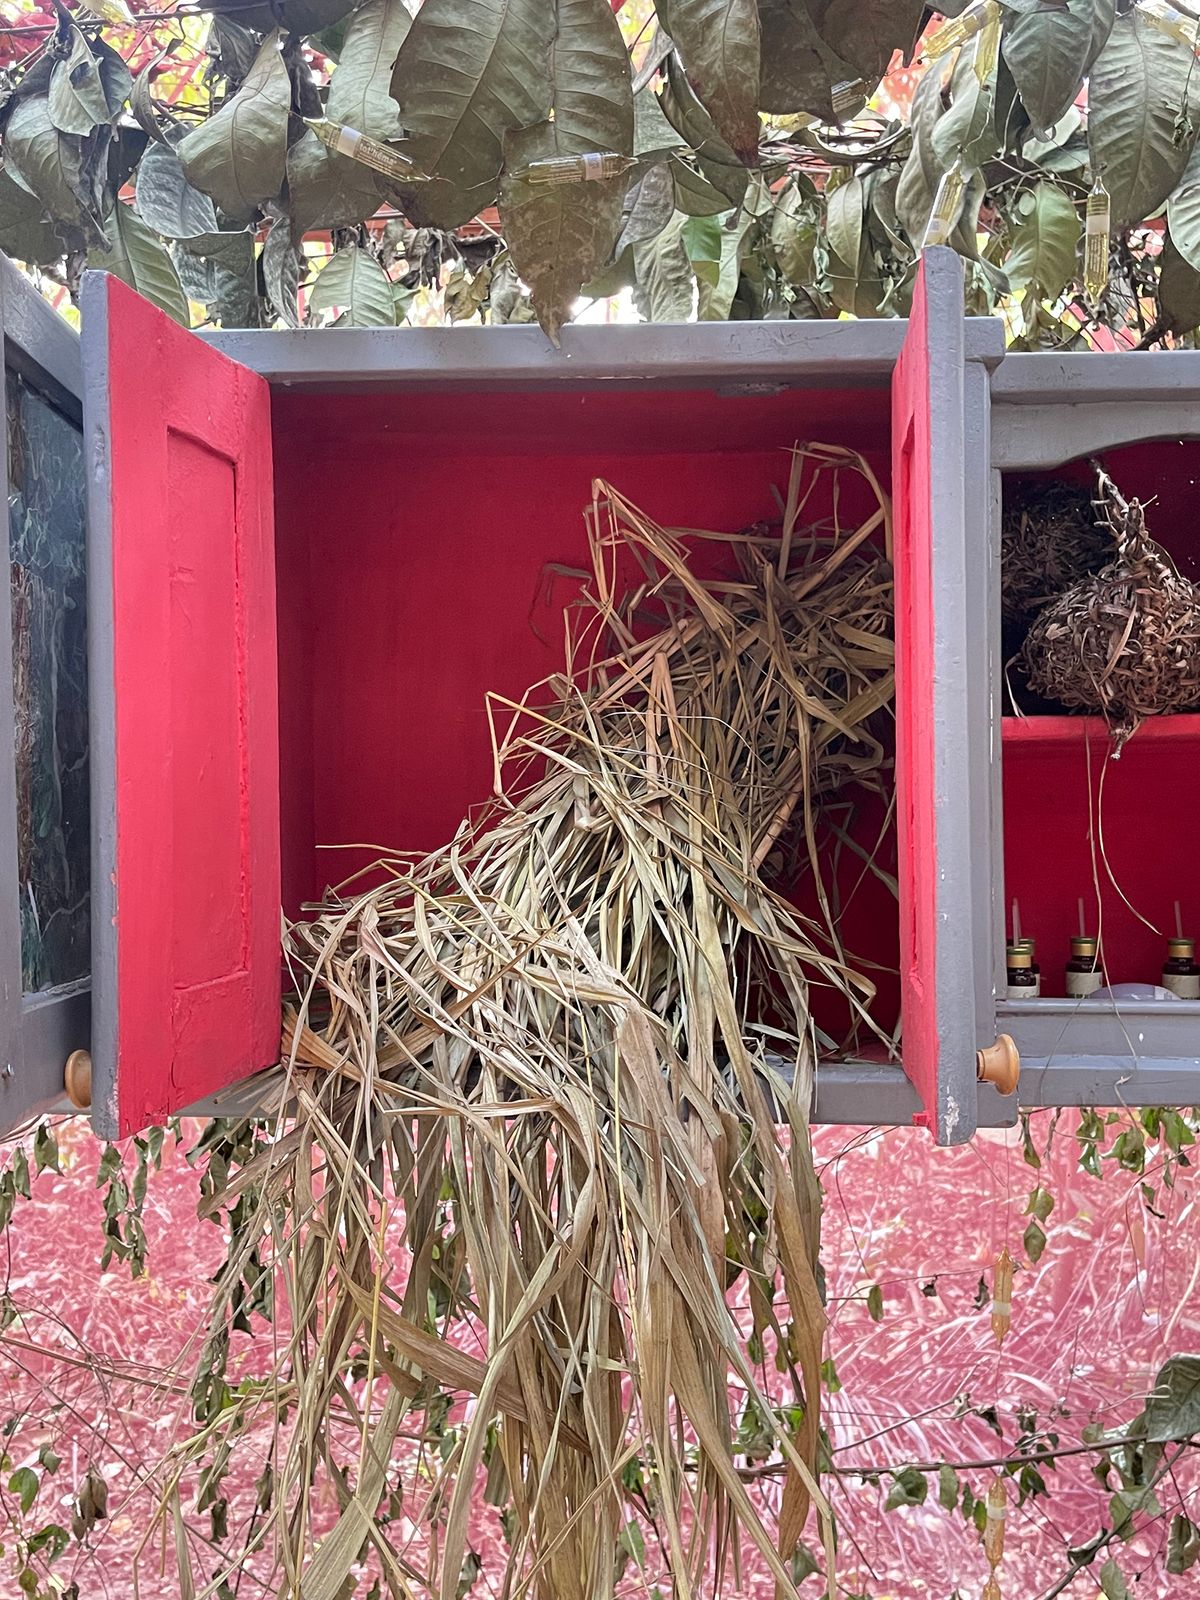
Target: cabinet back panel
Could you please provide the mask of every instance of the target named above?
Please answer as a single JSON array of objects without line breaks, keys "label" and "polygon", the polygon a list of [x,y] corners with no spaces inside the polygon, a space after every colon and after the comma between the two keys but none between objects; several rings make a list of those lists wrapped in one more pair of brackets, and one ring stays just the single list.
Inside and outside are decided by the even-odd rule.
[{"label": "cabinet back panel", "polygon": [[[732,531],[779,514],[772,486],[785,493],[791,444],[810,437],[862,448],[887,483],[887,397],[878,391],[725,397],[706,392],[431,394],[342,397],[276,395],[274,405],[280,645],[284,889],[289,912],[388,850],[428,850],[448,841],[467,810],[489,798],[494,775],[485,695],[490,691],[516,699],[563,665],[564,612],[580,594],[577,572],[589,562],[584,510],[600,477],[665,525]],[[897,966],[896,907],[889,893],[848,856],[839,877],[855,893],[845,924],[851,947],[885,969]],[[897,1007],[894,975],[884,972],[878,1013],[891,1028]],[[850,528],[873,507],[855,484],[841,511]],[[856,828],[873,847],[882,825],[878,807],[867,804]],[[894,837],[883,843],[879,863],[894,872]],[[841,1036],[847,1019],[833,1006],[825,1020]]]}]

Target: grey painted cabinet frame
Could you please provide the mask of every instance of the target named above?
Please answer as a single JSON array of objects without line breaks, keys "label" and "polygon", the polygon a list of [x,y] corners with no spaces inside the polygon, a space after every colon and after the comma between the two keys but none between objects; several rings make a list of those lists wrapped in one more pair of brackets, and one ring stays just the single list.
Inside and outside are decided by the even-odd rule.
[{"label": "grey painted cabinet frame", "polygon": [[[13,627],[10,586],[7,580],[0,587],[0,772],[0,1130],[11,1128],[62,1100],[64,1064],[71,1050],[87,1046],[90,1028],[90,986],[86,980],[33,994],[23,993],[22,976],[14,740]],[[0,325],[3,329],[5,367],[12,370],[77,424],[81,416],[80,340],[9,261],[0,256]],[[7,428],[0,430],[0,474],[3,478],[5,573],[8,569],[8,503]]]}]

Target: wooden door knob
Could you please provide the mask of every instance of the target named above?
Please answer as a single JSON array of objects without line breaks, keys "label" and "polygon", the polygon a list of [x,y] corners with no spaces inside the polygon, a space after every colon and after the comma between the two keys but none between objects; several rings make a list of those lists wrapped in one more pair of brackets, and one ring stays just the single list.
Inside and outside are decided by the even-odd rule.
[{"label": "wooden door knob", "polygon": [[1019,1052],[1012,1038],[1006,1034],[1000,1034],[994,1044],[977,1052],[977,1074],[979,1081],[993,1084],[1002,1095],[1012,1094],[1017,1089],[1020,1071]]},{"label": "wooden door knob", "polygon": [[72,1105],[79,1110],[90,1109],[92,1101],[92,1063],[90,1052],[84,1049],[78,1049],[71,1052],[66,1061],[64,1072],[64,1082],[66,1093]]}]

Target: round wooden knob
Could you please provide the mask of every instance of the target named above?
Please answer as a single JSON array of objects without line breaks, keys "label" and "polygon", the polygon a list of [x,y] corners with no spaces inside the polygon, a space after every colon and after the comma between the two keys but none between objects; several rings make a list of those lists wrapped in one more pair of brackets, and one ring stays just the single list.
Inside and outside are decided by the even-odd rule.
[{"label": "round wooden knob", "polygon": [[79,1110],[90,1109],[92,1101],[92,1063],[90,1052],[84,1049],[78,1049],[70,1053],[65,1063],[64,1080],[66,1093],[72,1105]]},{"label": "round wooden knob", "polygon": [[1020,1071],[1019,1053],[1012,1037],[1001,1033],[993,1045],[977,1052],[977,1076],[980,1081],[993,1084],[1002,1095],[1009,1095],[1017,1090]]}]

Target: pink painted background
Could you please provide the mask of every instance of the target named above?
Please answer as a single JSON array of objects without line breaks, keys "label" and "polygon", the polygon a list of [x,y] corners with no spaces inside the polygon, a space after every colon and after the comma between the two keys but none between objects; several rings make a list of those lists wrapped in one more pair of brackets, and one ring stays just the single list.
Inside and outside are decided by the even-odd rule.
[{"label": "pink painted background", "polygon": [[[1184,1173],[1173,1193],[1159,1189],[1156,1218],[1144,1205],[1137,1178],[1107,1163],[1101,1181],[1079,1172],[1071,1114],[1064,1116],[1041,1181],[1057,1198],[1041,1262],[1018,1272],[1011,1336],[999,1352],[974,1296],[1003,1244],[1021,1258],[1024,1204],[1037,1177],[1023,1161],[1017,1134],[987,1134],[965,1149],[939,1150],[919,1131],[818,1130],[816,1144],[827,1198],[823,1249],[831,1320],[828,1350],[842,1388],[828,1398],[826,1416],[839,1468],[943,1459],[972,1461],[1010,1452],[979,1419],[954,1420],[962,1404],[994,1405],[1010,1442],[1018,1409],[1031,1408],[1070,1445],[1091,1417],[1115,1427],[1134,1413],[1166,1354],[1200,1347],[1200,1232],[1194,1180]],[[73,1549],[55,1569],[88,1600],[133,1600],[134,1569],[152,1505],[140,1478],[188,1429],[187,1402],[164,1376],[203,1329],[208,1279],[221,1258],[219,1232],[194,1218],[197,1179],[170,1143],[148,1196],[149,1272],[134,1283],[122,1267],[99,1273],[101,1209],[93,1178],[98,1150],[84,1124],[61,1126],[64,1175],[42,1174],[31,1202],[19,1202],[0,1271],[24,1315],[0,1336],[0,1426],[14,1418],[13,1466],[33,1460],[41,1443],[52,1443],[64,1462],[33,1511],[33,1522],[70,1521],[70,1489],[93,1462],[111,1482],[111,1517],[86,1552]],[[884,1600],[978,1595],[986,1572],[977,1536],[935,1503],[883,1513],[884,1489],[842,1476],[831,1486],[841,1521],[842,1591]],[[1044,1472],[1053,1495],[1011,1510],[1002,1588],[1008,1600],[1037,1600],[1064,1570],[1064,1547],[1103,1526],[1107,1499],[1083,1458]],[[1163,1568],[1166,1524],[1156,1523],[1116,1554],[1141,1600],[1188,1595],[1195,1577],[1169,1578]],[[485,1562],[472,1596],[497,1596],[502,1544],[493,1513],[481,1505],[473,1536]],[[140,1594],[174,1598],[179,1586],[154,1547],[139,1555]],[[651,1551],[647,1574],[629,1569],[620,1595],[650,1595],[657,1574]],[[748,1600],[769,1600],[769,1583],[751,1568],[740,1593]],[[193,1547],[198,1574],[212,1568],[200,1515]],[[884,1290],[884,1320],[871,1321],[865,1295],[871,1283]],[[1198,1516],[1197,1475],[1192,1469],[1175,1486]],[[1098,1595],[1098,1574],[1083,1574],[1067,1592],[1070,1598]],[[0,1558],[0,1597],[18,1595],[7,1558]],[[991,1474],[966,1468],[960,1475],[982,1494]],[[238,1598],[268,1593],[249,1571]],[[244,1372],[257,1363],[241,1336],[236,1361]],[[1034,1120],[1039,1143],[1049,1124]]]}]

